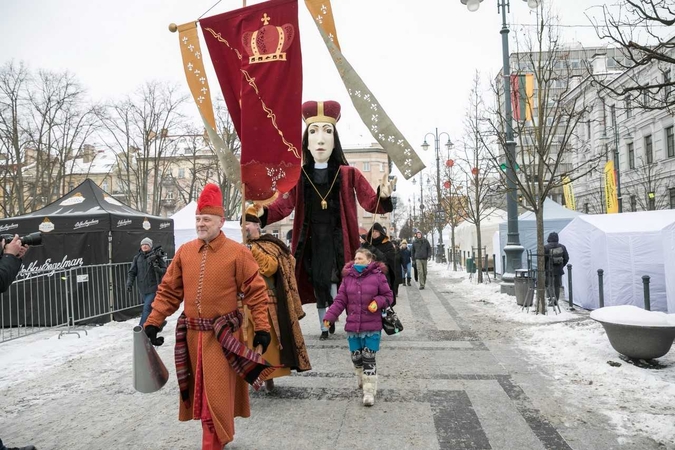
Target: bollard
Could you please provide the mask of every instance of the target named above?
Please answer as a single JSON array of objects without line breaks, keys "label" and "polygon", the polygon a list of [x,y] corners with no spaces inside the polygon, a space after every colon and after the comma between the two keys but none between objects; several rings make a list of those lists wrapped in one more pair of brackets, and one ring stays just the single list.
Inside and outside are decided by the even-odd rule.
[{"label": "bollard", "polygon": [[494,253],[493,256],[493,272],[495,280],[497,276],[496,262],[496,258]]},{"label": "bollard", "polygon": [[573,306],[573,294],[572,269],[572,265],[568,263],[567,267],[568,271],[568,298],[569,308],[570,312],[575,310]]},{"label": "bollard", "polygon": [[602,269],[598,269],[597,271],[598,275],[599,289],[599,308],[605,307],[604,306],[604,289],[603,278],[604,270]]},{"label": "bollard", "polygon": [[650,276],[646,275],[643,275],[642,278],[643,282],[644,296],[644,300],[645,310],[650,311]]}]

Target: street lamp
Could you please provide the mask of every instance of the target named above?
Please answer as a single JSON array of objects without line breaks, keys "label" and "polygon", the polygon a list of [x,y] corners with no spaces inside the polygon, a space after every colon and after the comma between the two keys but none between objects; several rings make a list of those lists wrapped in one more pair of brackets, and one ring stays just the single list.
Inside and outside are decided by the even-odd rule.
[{"label": "street lamp", "polygon": [[[511,295],[515,295],[515,288],[514,283],[516,270],[522,268],[522,254],[524,250],[519,240],[518,223],[517,184],[515,178],[514,164],[516,159],[516,154],[515,150],[516,144],[513,137],[512,110],[511,100],[510,69],[508,38],[509,30],[506,19],[507,10],[510,10],[510,0],[498,0],[498,11],[502,16],[502,27],[500,31],[502,37],[503,71],[505,126],[505,150],[507,157],[507,164],[505,170],[505,175],[507,183],[507,243],[504,249],[506,256],[506,267],[502,276],[501,292]],[[471,11],[477,10],[482,0],[459,0]],[[524,0],[531,9],[535,9],[540,5],[540,0]]]},{"label": "street lamp", "polygon": [[437,204],[435,214],[435,220],[439,234],[438,248],[436,250],[436,262],[442,262],[442,257],[444,254],[443,235],[442,237],[443,224],[441,218],[441,195],[440,172],[440,139],[444,134],[447,139],[445,146],[449,153],[453,146],[453,144],[447,132],[443,132],[439,133],[436,127],[434,133],[429,132],[425,135],[423,144],[421,146],[424,151],[428,151],[429,145],[427,142],[427,136],[432,136],[434,140],[434,146],[435,152],[437,173],[436,174],[436,182]]}]

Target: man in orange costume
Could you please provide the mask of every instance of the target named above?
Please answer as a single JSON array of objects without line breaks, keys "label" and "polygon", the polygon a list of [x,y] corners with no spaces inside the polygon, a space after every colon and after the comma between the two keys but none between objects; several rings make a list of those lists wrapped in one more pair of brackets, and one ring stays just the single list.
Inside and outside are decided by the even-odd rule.
[{"label": "man in orange costume", "polygon": [[203,431],[202,450],[219,450],[234,438],[234,417],[250,417],[250,408],[247,382],[258,388],[265,376],[275,369],[241,342],[243,336],[240,326],[243,322],[237,303],[238,296],[243,297],[243,304],[250,308],[255,326],[254,349],[260,344],[265,351],[270,341],[267,306],[268,300],[266,284],[259,274],[258,266],[250,251],[244,246],[225,237],[221,230],[224,220],[221,191],[216,185],[208,184],[199,198],[196,214],[197,239],[184,244],[178,250],[159,287],[145,326],[146,333],[154,345],[161,345],[164,339],[156,336],[164,319],[175,312],[184,300],[184,308],[176,327],[176,368],[181,392],[178,420],[185,421],[201,419]]}]

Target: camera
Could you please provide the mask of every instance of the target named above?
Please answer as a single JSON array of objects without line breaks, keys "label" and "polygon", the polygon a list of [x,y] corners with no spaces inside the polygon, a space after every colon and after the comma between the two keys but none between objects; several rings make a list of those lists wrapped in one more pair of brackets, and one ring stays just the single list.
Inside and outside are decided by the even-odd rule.
[{"label": "camera", "polygon": [[[28,245],[29,246],[34,246],[41,245],[42,241],[42,234],[39,230],[38,232],[34,232],[19,238],[22,246]],[[14,236],[13,234],[0,234],[0,239],[4,239],[6,245],[13,240]]]}]

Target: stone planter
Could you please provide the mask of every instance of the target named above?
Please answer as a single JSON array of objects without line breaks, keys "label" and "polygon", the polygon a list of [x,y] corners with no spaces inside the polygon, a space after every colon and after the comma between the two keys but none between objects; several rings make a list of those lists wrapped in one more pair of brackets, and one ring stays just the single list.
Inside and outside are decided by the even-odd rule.
[{"label": "stone planter", "polygon": [[615,323],[599,319],[592,312],[591,317],[603,325],[611,345],[618,352],[630,358],[639,359],[653,359],[663,356],[668,353],[675,339],[675,326],[657,326]]}]

